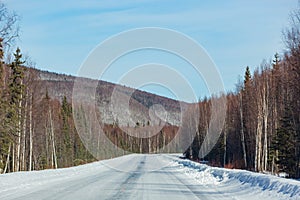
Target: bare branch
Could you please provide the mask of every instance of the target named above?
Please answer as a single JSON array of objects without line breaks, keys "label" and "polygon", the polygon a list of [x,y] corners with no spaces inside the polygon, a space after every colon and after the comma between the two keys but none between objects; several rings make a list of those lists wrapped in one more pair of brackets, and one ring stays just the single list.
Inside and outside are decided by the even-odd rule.
[{"label": "bare branch", "polygon": [[14,12],[9,11],[4,3],[0,2],[0,38],[4,39],[3,40],[3,42],[4,48],[9,49],[10,47],[14,45],[15,41],[16,38],[19,37],[19,26],[18,22],[20,19],[20,17]]},{"label": "bare branch", "polygon": [[[284,29],[283,32],[283,41],[288,49],[288,50],[292,52],[295,50],[299,49],[300,45],[300,10],[299,8],[291,12],[290,17],[290,25],[289,27]],[[300,0],[299,2],[299,6],[300,8]]]}]

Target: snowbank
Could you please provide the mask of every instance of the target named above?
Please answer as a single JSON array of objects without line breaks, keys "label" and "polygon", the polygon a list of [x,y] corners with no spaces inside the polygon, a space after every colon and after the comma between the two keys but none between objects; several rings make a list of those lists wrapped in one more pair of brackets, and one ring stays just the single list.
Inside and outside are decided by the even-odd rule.
[{"label": "snowbank", "polygon": [[270,175],[261,174],[247,171],[243,170],[237,170],[227,169],[212,167],[206,165],[193,162],[188,160],[184,160],[176,159],[174,164],[178,165],[179,169],[185,172],[189,177],[193,177],[195,179],[200,183],[204,185],[215,185],[215,186],[239,184],[241,189],[258,190],[262,192],[274,195],[283,199],[300,199],[300,182],[296,180],[286,179]]}]

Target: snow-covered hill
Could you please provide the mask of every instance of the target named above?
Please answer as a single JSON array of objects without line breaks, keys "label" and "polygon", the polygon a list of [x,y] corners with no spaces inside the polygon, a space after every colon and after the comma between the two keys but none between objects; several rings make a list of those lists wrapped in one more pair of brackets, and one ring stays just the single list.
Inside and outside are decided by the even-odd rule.
[{"label": "snow-covered hill", "polygon": [[300,182],[267,175],[259,174],[241,170],[231,170],[211,167],[186,160],[181,160],[177,155],[140,155],[133,154],[117,158],[93,163],[76,167],[64,169],[14,173],[10,174],[0,175],[0,200],[20,199],[24,200],[56,199],[132,199],[205,199],[241,199],[245,200],[249,199],[253,200],[258,199],[271,200],[300,199]]}]

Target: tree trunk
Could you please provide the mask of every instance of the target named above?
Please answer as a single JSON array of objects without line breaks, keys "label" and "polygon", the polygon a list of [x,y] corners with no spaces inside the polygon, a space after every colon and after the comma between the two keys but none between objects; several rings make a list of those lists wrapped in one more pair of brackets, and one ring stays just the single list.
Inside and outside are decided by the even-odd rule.
[{"label": "tree trunk", "polygon": [[261,167],[261,163],[262,147],[262,142],[261,144],[262,138],[262,118],[260,109],[259,108],[257,122],[256,140],[256,148],[255,159],[255,171],[261,172],[262,168]]},{"label": "tree trunk", "polygon": [[140,139],[140,153],[142,153],[142,145],[143,147],[142,141],[143,141],[141,137]]},{"label": "tree trunk", "polygon": [[12,172],[15,172],[15,145],[13,142],[12,147]]},{"label": "tree trunk", "polygon": [[22,104],[23,94],[21,93],[23,93],[21,90],[20,100],[18,106],[18,114],[17,131],[17,138],[18,136],[17,140],[16,149],[15,165],[16,163],[15,168],[15,172],[18,172],[20,169],[20,160],[21,144],[21,133],[22,129],[21,131],[22,123],[21,121],[22,117]]},{"label": "tree trunk", "polygon": [[147,133],[148,137],[148,152],[150,155],[151,151],[151,143],[150,130],[148,130],[148,135]]},{"label": "tree trunk", "polygon": [[227,135],[226,124],[225,122],[224,135],[224,149],[223,162],[223,166],[224,168],[226,164],[226,160],[227,148]]},{"label": "tree trunk", "polygon": [[21,159],[21,170],[25,171],[26,169],[26,161],[25,163],[26,159],[25,155],[26,147],[26,132],[27,116],[27,109],[28,103],[29,102],[25,101],[24,114],[23,124],[23,128],[22,133],[23,131],[22,139],[21,156],[22,154]]},{"label": "tree trunk", "polygon": [[8,168],[9,166],[10,158],[11,148],[11,144],[9,144],[8,155],[7,153],[7,158],[4,171],[3,173],[5,173],[3,174],[7,173]]},{"label": "tree trunk", "polygon": [[243,116],[243,108],[242,104],[243,106],[242,101],[243,103],[242,93],[239,94],[240,98],[240,121],[241,125],[240,123],[241,127],[240,131],[241,133],[241,138],[243,153],[244,162],[245,168],[249,167],[247,165],[247,156],[246,152],[245,137],[244,129]]},{"label": "tree trunk", "polygon": [[55,144],[55,140],[54,129],[52,115],[51,109],[49,109],[50,125],[51,138],[52,142],[52,151],[53,155],[52,159],[54,160],[54,166],[56,170],[58,168],[57,161],[56,151]]},{"label": "tree trunk", "polygon": [[264,166],[264,171],[267,171],[268,161],[268,133],[267,135],[268,131],[268,113],[267,102],[265,99],[265,103],[264,108],[265,106],[264,113],[264,164],[263,168]]},{"label": "tree trunk", "polygon": [[32,122],[33,124],[32,119],[32,112],[33,102],[31,97],[31,99],[29,111],[29,163],[28,170],[31,171],[32,169],[32,164],[33,148],[33,131]]},{"label": "tree trunk", "polygon": [[263,155],[262,166],[264,171],[267,171],[268,163],[268,120],[269,110],[268,106],[269,92],[269,86],[267,78],[267,74],[263,74],[264,78],[265,77],[262,90],[262,102],[263,106],[262,110],[263,114],[264,132],[264,138]]}]

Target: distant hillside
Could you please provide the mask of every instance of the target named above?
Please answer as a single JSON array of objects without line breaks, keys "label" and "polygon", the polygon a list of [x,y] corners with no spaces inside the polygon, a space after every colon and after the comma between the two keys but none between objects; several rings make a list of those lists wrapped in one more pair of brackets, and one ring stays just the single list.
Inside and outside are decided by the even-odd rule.
[{"label": "distant hillside", "polygon": [[[95,158],[101,160],[122,155],[126,152],[140,153],[167,152],[172,150],[163,148],[171,142],[178,130],[181,119],[181,107],[187,107],[188,104],[171,99],[107,82],[65,75],[43,71],[18,65],[0,65],[0,117],[0,144],[0,173],[68,167],[95,161]],[[83,92],[73,92],[74,87],[78,86],[78,81]],[[123,149],[123,151],[116,151],[116,147]],[[116,97],[113,102],[111,97],[116,94]],[[96,113],[97,119],[93,118]],[[102,129],[97,128],[100,124]],[[184,148],[177,151],[184,151]],[[147,138],[143,137],[147,133]]]},{"label": "distant hillside", "polygon": [[[139,90],[135,90],[130,98],[130,103],[129,110],[125,108],[122,108],[122,113],[128,113],[134,121],[128,121],[128,115],[118,115],[117,122],[118,120],[119,125],[124,126],[135,124],[136,122],[141,123],[146,123],[150,120],[149,113],[149,108],[154,105],[158,104],[164,107],[168,114],[167,117],[167,123],[174,125],[180,125],[180,102],[176,100],[154,94],[147,92]],[[49,96],[52,98],[62,100],[65,95],[70,102],[72,97],[74,82],[77,77],[44,71],[37,70],[38,75],[42,83],[41,91],[41,95],[47,91]],[[129,96],[133,88],[131,88],[99,80],[97,90],[96,88],[97,105],[100,111],[103,123],[112,124],[116,121],[113,116],[109,108],[109,105],[114,88],[118,87],[118,91],[122,94]],[[82,81],[90,81],[94,82],[95,80],[84,78],[78,78]],[[187,103],[181,102],[184,110]]]}]

